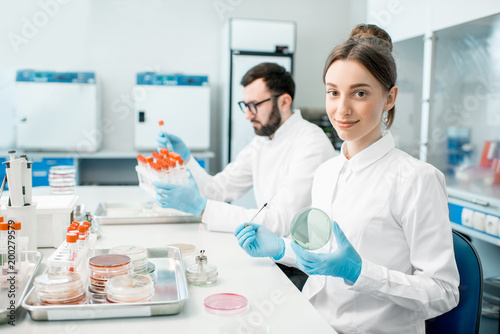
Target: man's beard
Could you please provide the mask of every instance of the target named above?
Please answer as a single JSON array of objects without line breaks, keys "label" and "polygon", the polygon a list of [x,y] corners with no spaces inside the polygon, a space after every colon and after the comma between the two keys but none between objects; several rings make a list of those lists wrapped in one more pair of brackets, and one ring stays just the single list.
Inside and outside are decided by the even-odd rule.
[{"label": "man's beard", "polygon": [[254,128],[255,134],[259,136],[270,136],[274,134],[277,129],[278,129],[281,123],[281,116],[277,103],[277,101],[273,101],[273,107],[266,126],[261,123],[261,125],[262,125],[260,129]]}]

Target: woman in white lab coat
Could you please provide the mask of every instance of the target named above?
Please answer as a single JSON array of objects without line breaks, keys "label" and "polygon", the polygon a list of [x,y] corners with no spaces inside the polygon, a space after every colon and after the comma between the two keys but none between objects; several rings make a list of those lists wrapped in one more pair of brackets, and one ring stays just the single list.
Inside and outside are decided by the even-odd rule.
[{"label": "woman in white lab coat", "polygon": [[391,36],[375,25],[360,25],[353,30],[349,39],[331,52],[325,64],[326,110],[331,122],[344,142],[339,156],[331,159],[320,166],[315,176],[312,191],[312,205],[329,214],[333,222],[334,238],[320,250],[308,252],[289,240],[279,238],[264,227],[256,224],[242,224],[234,231],[239,243],[248,254],[259,257],[269,256],[280,262],[296,265],[310,276],[303,290],[304,294],[331,325],[340,333],[425,333],[425,320],[446,312],[457,305],[459,278],[454,256],[451,227],[448,216],[447,198],[444,175],[434,167],[418,160],[395,148],[394,140],[388,129],[393,122],[397,95],[395,62],[392,56]]}]

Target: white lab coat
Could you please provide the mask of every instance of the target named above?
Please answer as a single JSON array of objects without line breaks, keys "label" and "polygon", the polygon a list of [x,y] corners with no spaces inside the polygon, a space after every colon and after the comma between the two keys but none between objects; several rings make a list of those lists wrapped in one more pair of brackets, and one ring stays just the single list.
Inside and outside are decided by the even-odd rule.
[{"label": "white lab coat", "polygon": [[289,226],[294,214],[302,208],[310,206],[312,182],[316,169],[324,162],[333,157],[335,152],[331,143],[323,131],[317,126],[303,119],[298,112],[294,112],[276,131],[272,140],[267,137],[257,136],[239,153],[234,162],[228,164],[224,170],[212,177],[191,158],[186,165],[191,171],[198,185],[200,192],[208,201],[201,221],[206,223],[209,230],[216,231],[233,232],[236,226],[242,223],[247,222],[257,213],[258,209],[250,209],[226,203],[234,200],[245,194],[253,185],[256,203],[259,208],[276,194],[270,203],[256,218],[254,222],[264,225],[279,236],[287,236],[289,232]]},{"label": "white lab coat", "polygon": [[[320,166],[314,179],[312,194],[312,206],[322,209],[337,222],[362,259],[362,269],[359,278],[352,286],[340,278],[316,275],[310,276],[303,290],[305,296],[339,333],[425,333],[424,319],[432,318],[457,306],[459,278],[454,256],[451,226],[449,219],[444,175],[434,167],[418,160],[395,148],[392,135],[387,131],[381,139],[348,161],[343,153]],[[285,256],[280,262],[293,264],[295,255],[289,246],[289,241],[285,240],[287,247]],[[317,252],[324,253],[330,252],[336,248],[336,241],[332,241]]]}]

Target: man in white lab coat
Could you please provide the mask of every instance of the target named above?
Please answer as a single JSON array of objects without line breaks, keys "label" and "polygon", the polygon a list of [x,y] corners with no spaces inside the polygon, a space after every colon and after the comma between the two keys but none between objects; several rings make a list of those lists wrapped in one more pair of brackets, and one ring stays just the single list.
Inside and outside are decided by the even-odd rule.
[{"label": "man in white lab coat", "polygon": [[[173,208],[199,216],[211,231],[232,232],[241,223],[250,221],[259,210],[228,204],[243,195],[253,186],[256,202],[259,208],[268,203],[266,207],[255,217],[254,222],[262,224],[278,235],[285,237],[289,235],[290,224],[296,212],[311,205],[311,190],[313,177],[318,166],[333,156],[335,151],[331,143],[323,131],[317,126],[303,119],[299,113],[292,110],[295,86],[292,76],[282,67],[273,63],[262,63],[249,70],[241,80],[243,88],[243,100],[239,104],[246,117],[251,123],[257,136],[245,147],[239,153],[234,161],[226,166],[223,171],[214,176],[209,175],[192,157],[189,150],[179,137],[167,134],[175,150],[186,162],[193,176],[185,186],[155,182],[157,194],[157,203],[164,208]],[[161,132],[157,138],[159,147],[165,147],[167,140]]]}]

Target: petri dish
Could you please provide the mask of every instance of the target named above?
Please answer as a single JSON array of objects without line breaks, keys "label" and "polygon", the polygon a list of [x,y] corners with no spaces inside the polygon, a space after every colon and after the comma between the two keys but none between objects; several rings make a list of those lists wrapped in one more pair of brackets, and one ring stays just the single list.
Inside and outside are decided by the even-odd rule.
[{"label": "petri dish", "polygon": [[114,247],[110,249],[109,254],[117,254],[129,256],[131,260],[133,268],[134,273],[139,273],[143,271],[147,268],[148,260],[148,252],[146,248],[142,246],[132,245],[126,245]]},{"label": "petri dish", "polygon": [[64,273],[52,274],[43,274],[36,277],[34,282],[35,292],[41,305],[60,304],[80,304],[85,302],[86,296],[82,280],[80,275],[76,273]]},{"label": "petri dish", "polygon": [[207,312],[219,315],[240,315],[246,313],[248,309],[248,300],[243,296],[238,294],[230,293],[221,293],[217,294],[211,295],[205,298],[204,303],[205,309]]},{"label": "petri dish", "polygon": [[106,286],[106,299],[110,302],[116,303],[123,302],[141,302],[150,301],[155,291],[153,282],[150,276],[138,274],[130,274],[128,275],[123,275],[114,277],[107,281]]},{"label": "petri dish", "polygon": [[327,244],[331,237],[332,233],[332,222],[328,215],[322,210],[315,208],[307,208],[298,212],[293,218],[290,229],[293,240],[304,249],[309,250],[315,250],[320,248]]}]

